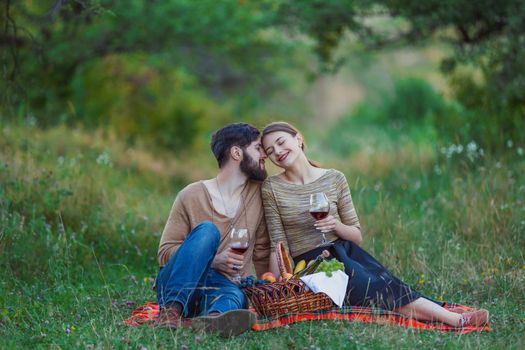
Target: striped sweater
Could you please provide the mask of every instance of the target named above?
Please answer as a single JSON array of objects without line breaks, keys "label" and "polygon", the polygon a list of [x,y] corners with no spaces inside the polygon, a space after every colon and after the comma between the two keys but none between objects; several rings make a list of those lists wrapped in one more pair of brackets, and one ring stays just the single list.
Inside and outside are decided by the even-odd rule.
[{"label": "striped sweater", "polygon": [[[310,203],[310,194],[318,192],[325,192],[330,202],[330,214],[346,225],[361,227],[353,204],[350,191],[344,174],[338,170],[328,169],[325,174],[314,181],[305,185],[288,183],[276,174],[266,179],[262,187],[262,195],[268,232],[274,248],[277,241],[284,241],[292,257],[296,257],[316,247],[321,241],[322,235],[314,226],[315,221],[309,213]],[[334,232],[328,232],[325,237],[330,241],[335,241],[338,237]]]}]

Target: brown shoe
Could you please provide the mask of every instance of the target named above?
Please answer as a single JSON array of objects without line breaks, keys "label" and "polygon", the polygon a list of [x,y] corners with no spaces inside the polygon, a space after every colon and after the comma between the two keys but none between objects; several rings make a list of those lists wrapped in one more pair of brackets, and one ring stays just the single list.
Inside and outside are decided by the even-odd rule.
[{"label": "brown shoe", "polygon": [[462,327],[467,326],[475,326],[477,327],[487,325],[489,321],[489,313],[487,310],[483,309],[479,309],[479,310],[468,312],[466,312],[462,314],[462,318],[460,322],[460,326]]},{"label": "brown shoe", "polygon": [[170,305],[160,309],[158,318],[155,323],[155,327],[169,328],[173,329],[180,328],[182,323],[182,310],[181,306],[177,304],[178,305]]},{"label": "brown shoe", "polygon": [[242,309],[237,310],[232,310],[221,314],[204,316],[193,318],[191,326],[194,330],[209,332],[217,332],[224,337],[229,337],[238,335],[250,329],[256,321],[256,314],[248,310]]}]

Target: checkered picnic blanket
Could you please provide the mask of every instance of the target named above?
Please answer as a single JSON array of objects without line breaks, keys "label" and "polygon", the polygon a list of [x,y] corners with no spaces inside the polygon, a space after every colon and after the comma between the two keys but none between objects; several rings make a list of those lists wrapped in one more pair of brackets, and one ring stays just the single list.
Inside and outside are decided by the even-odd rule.
[{"label": "checkered picnic blanket", "polygon": [[[407,318],[395,312],[376,308],[362,307],[355,307],[349,307],[337,308],[323,311],[293,314],[271,318],[259,317],[257,323],[253,325],[252,330],[257,331],[261,331],[281,327],[298,322],[304,321],[323,320],[340,320],[401,326],[407,328],[434,330],[444,332],[454,332],[458,334],[465,334],[480,331],[491,331],[490,326],[475,327],[469,326],[458,328],[437,322],[423,321]],[[122,322],[129,326],[137,326],[155,321],[159,313],[159,307],[157,303],[149,302],[133,311],[131,316]],[[474,310],[471,308],[463,305],[450,303],[445,303],[444,308],[461,308],[467,311]]]}]

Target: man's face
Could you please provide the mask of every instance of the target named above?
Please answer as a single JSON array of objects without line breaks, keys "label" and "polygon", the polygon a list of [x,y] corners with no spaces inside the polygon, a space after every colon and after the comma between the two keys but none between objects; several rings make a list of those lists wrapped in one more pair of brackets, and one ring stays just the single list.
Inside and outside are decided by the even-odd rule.
[{"label": "man's face", "polygon": [[250,179],[258,181],[263,181],[267,177],[267,173],[265,168],[265,164],[266,154],[263,149],[259,138],[253,142],[243,150],[243,158],[240,164],[240,168],[243,173],[247,175]]}]

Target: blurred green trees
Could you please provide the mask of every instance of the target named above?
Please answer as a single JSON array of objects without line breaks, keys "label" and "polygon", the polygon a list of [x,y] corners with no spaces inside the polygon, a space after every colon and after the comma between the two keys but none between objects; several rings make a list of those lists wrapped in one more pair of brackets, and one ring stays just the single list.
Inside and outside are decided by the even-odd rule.
[{"label": "blurred green trees", "polygon": [[223,108],[208,98],[196,82],[194,77],[181,70],[175,70],[168,67],[153,65],[147,62],[147,58],[142,55],[110,55],[86,65],[77,71],[71,83],[73,104],[78,109],[73,112],[83,117],[85,124],[94,126],[101,125],[109,125],[121,137],[130,141],[138,139],[146,140],[150,143],[175,150],[190,147],[198,134],[204,130],[204,122],[213,118],[223,121],[225,113]]},{"label": "blurred green trees", "polygon": [[[317,1],[290,1],[283,1],[281,17],[289,19],[285,22],[293,28],[298,28],[315,39],[317,52],[325,69],[336,69],[348,53],[344,52],[335,53],[340,41],[349,34],[365,47],[376,49],[433,39],[451,43],[454,51],[442,61],[441,69],[449,78],[456,97],[469,112],[462,114],[464,124],[472,132],[469,137],[476,138],[490,147],[494,143],[523,137],[521,131],[525,125],[525,1],[513,0],[472,2],[467,0],[430,1],[404,0],[353,1],[347,0]],[[387,18],[405,21],[400,26],[390,27],[381,24]]]},{"label": "blurred green trees", "polygon": [[[132,140],[140,134],[166,147],[179,147],[192,144],[191,136],[213,120],[245,117],[266,103],[268,96],[286,90],[288,68],[309,77],[313,65],[297,59],[298,48],[310,48],[319,58],[321,72],[336,71],[352,53],[340,49],[339,43],[342,39],[355,43],[354,47],[374,50],[395,45],[414,44],[428,39],[450,43],[454,50],[442,61],[441,69],[448,77],[454,96],[461,104],[462,113],[449,116],[452,122],[467,125],[467,136],[488,144],[518,138],[525,118],[525,3],[519,0],[487,1],[475,4],[467,0],[441,1],[392,0],[358,1],[237,0],[205,1],[177,0],[158,2],[139,0],[122,1],[102,0],[67,1],[63,0],[29,1],[6,1],[0,12],[0,58],[2,66],[0,115],[35,115],[41,126],[65,121],[93,126],[108,126]],[[395,119],[412,118],[400,99],[389,113]],[[433,103],[428,91],[409,84],[420,93],[424,101]],[[455,124],[451,131],[461,129]]]},{"label": "blurred green trees", "polygon": [[391,149],[402,144],[407,138],[417,144],[421,144],[435,141],[439,139],[445,143],[452,141],[449,137],[458,133],[458,130],[447,130],[443,133],[443,128],[450,124],[452,116],[457,116],[455,106],[449,103],[433,89],[431,85],[423,80],[415,78],[406,78],[394,82],[394,88],[392,93],[384,96],[377,102],[372,98],[365,99],[353,112],[342,118],[329,130],[325,142],[327,146],[334,150],[341,156],[347,156],[355,151],[362,150],[369,152],[375,149]]},{"label": "blurred green trees", "polygon": [[13,116],[22,109],[23,114],[33,113],[41,126],[66,121],[93,126],[109,127],[133,140],[139,134],[155,141],[162,146],[179,147],[191,144],[192,139],[202,128],[203,121],[221,120],[225,116],[224,107],[218,106],[228,96],[255,94],[263,96],[278,84],[277,61],[283,67],[287,46],[265,32],[274,15],[265,2],[221,1],[193,1],[183,0],[160,2],[137,0],[123,2],[89,0],[85,1],[45,1],[36,3],[32,1],[7,2],[2,8],[1,25],[5,29],[0,35],[3,69],[1,82],[2,102],[0,113]]}]

